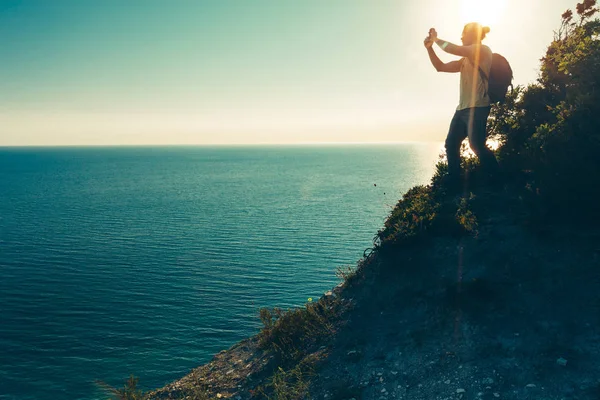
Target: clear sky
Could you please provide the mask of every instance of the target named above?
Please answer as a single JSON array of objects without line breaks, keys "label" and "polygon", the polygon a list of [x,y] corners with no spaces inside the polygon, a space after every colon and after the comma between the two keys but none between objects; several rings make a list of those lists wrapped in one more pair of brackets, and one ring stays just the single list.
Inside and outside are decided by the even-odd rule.
[{"label": "clear sky", "polygon": [[[408,0],[289,0],[0,0],[0,145],[209,144],[426,141],[443,140],[458,99],[458,74],[440,74],[431,66],[422,42],[430,27],[435,27],[442,38],[459,44],[463,24],[477,19],[492,28],[485,43],[509,59],[518,85],[536,80],[539,61],[559,24],[562,11],[575,6],[576,0]],[[435,48],[445,62],[454,59]]]}]

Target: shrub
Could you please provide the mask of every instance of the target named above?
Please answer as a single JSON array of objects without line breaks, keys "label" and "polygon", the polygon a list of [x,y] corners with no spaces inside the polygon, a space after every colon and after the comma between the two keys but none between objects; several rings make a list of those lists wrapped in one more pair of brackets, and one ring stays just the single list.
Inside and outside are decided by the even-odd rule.
[{"label": "shrub", "polygon": [[259,346],[264,349],[273,350],[285,361],[302,359],[314,346],[334,333],[334,321],[339,315],[339,301],[321,298],[318,302],[308,302],[304,308],[293,309],[285,311],[279,308],[268,309],[263,307],[260,311],[260,317],[263,324],[263,328],[259,335]]},{"label": "shrub", "polygon": [[144,392],[137,387],[140,378],[133,376],[135,375],[130,375],[130,376],[122,388],[118,389],[111,386],[104,382],[100,381],[96,381],[96,384],[108,392],[112,399],[117,400],[142,400],[146,398]]},{"label": "shrub", "polygon": [[546,214],[580,216],[600,216],[600,212],[596,206],[600,182],[600,21],[592,18],[597,13],[596,0],[585,0],[576,7],[576,17],[570,9],[563,13],[561,25],[541,62],[540,76],[537,83],[519,88],[509,96],[506,104],[493,107],[489,130],[503,142],[498,154],[504,168],[511,175],[528,173],[528,185],[539,196],[536,206],[546,210]]}]

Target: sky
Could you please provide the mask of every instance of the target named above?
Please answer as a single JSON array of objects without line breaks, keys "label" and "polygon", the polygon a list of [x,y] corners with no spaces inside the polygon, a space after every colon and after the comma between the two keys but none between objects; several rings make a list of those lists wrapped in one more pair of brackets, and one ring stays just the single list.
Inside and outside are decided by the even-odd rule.
[{"label": "sky", "polygon": [[[464,23],[479,21],[492,28],[484,42],[510,61],[517,84],[528,84],[537,78],[540,60],[560,23],[560,15],[577,1],[557,0],[408,0],[288,0],[0,0],[0,146],[26,145],[292,144],[300,143],[442,141],[458,101],[459,74],[437,73],[430,63],[422,42],[430,27],[435,27],[440,38],[459,44]],[[435,48],[444,62],[455,58]]]}]

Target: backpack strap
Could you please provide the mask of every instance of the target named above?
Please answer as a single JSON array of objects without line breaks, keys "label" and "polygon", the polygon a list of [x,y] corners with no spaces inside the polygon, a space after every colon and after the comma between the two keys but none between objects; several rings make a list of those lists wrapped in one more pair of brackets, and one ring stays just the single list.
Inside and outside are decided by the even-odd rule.
[{"label": "backpack strap", "polygon": [[[488,84],[485,88],[485,91],[484,96],[488,96],[489,79],[480,66],[478,66],[478,68],[480,75],[482,79],[483,80],[488,82]],[[471,59],[467,57],[467,58],[471,63],[474,67],[474,64]]]}]

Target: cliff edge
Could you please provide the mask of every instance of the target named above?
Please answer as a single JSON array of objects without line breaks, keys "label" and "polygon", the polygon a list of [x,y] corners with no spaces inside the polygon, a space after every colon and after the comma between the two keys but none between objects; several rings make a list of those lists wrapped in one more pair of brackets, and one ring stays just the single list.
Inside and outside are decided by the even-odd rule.
[{"label": "cliff edge", "polygon": [[[216,355],[213,360],[182,379],[150,394],[153,399],[191,398],[278,399],[530,399],[599,399],[600,392],[600,229],[527,223],[524,199],[509,189],[471,188],[466,195],[449,196],[431,186],[412,189],[398,204],[385,227],[397,232],[408,214],[414,226],[406,226],[402,242],[395,236],[385,238],[386,228],[379,233],[380,247],[361,261],[356,270],[348,273],[343,283],[314,303],[295,311],[264,310],[264,332]],[[419,209],[421,214],[405,213]]]},{"label": "cliff edge", "polygon": [[402,196],[356,268],[338,271],[343,283],[318,300],[296,310],[262,309],[260,315],[264,327],[260,333],[216,355],[213,360],[178,381],[143,395],[130,387],[117,391],[121,398],[172,399],[523,399],[600,399],[600,167],[600,20],[593,19],[598,10],[595,0],[586,0],[561,15],[561,24],[542,59],[538,82],[515,88],[501,104],[494,104],[488,124],[489,133],[501,143],[496,153],[504,175],[493,181],[482,173],[475,158],[462,157],[462,190],[454,193],[446,182],[447,164],[440,162],[430,184],[413,188]]}]

